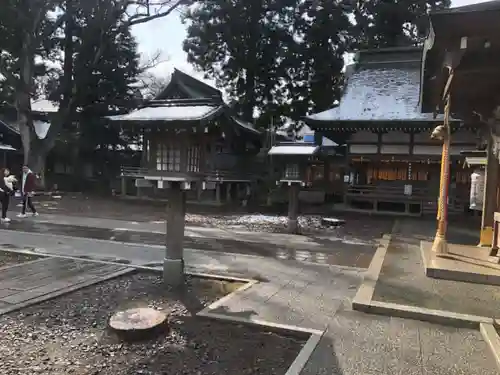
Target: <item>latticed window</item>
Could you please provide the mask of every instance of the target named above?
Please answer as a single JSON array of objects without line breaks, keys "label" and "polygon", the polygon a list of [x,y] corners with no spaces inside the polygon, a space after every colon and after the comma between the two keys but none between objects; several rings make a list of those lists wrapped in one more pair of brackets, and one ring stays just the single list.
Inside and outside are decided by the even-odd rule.
[{"label": "latticed window", "polygon": [[285,170],[285,178],[290,179],[299,179],[300,175],[299,165],[297,164],[287,164]]},{"label": "latticed window", "polygon": [[158,144],[157,153],[157,170],[162,171],[180,172],[181,156],[181,150],[179,146],[172,144]]},{"label": "latticed window", "polygon": [[200,147],[197,145],[193,145],[189,147],[188,152],[188,172],[199,172],[200,168]]}]

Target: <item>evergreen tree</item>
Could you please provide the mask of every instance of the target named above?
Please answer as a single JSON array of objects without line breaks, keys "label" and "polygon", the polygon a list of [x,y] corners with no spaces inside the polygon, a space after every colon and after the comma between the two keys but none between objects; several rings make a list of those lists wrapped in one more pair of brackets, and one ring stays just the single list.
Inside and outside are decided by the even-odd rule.
[{"label": "evergreen tree", "polygon": [[[102,65],[104,54],[112,55],[116,42],[130,44],[129,28],[134,25],[167,16],[180,6],[188,4],[190,0],[161,0],[153,3],[148,0],[4,0],[0,14],[0,73],[3,77],[2,86],[7,87],[12,91],[13,106],[16,110],[22,138],[25,163],[30,163],[36,171],[43,171],[45,158],[54,145],[62,130],[71,130],[82,101],[79,92],[91,95],[87,85],[78,91],[77,87],[82,83],[91,82],[106,85],[102,79],[93,76],[103,69],[114,76],[110,80],[118,78],[116,71],[108,65]],[[51,120],[51,127],[45,139],[41,140],[35,136],[30,101],[36,94],[36,76],[43,76],[44,85],[51,91],[52,99],[59,102],[59,111]],[[51,59],[62,65],[60,71],[55,73],[47,83],[46,66],[37,62]],[[99,94],[92,99],[101,100],[110,97]],[[83,48],[87,43],[93,44],[93,50]],[[92,75],[87,77],[74,76],[85,72]],[[83,36],[92,38],[83,43]],[[81,22],[89,24],[82,29]],[[116,91],[121,90],[119,82],[117,86]],[[83,47],[81,54],[76,53]],[[133,58],[129,63],[135,64]],[[128,55],[135,54],[135,50]]]},{"label": "evergreen tree", "polygon": [[338,98],[342,82],[343,55],[352,40],[350,36],[352,24],[349,20],[350,9],[348,0],[319,0],[314,2],[297,0],[229,0],[225,1],[210,0],[199,3],[185,18],[189,25],[187,38],[184,45],[189,61],[211,78],[215,78],[218,85],[226,90],[239,106],[240,112],[247,121],[251,121],[255,112],[259,114],[256,124],[261,127],[268,127],[272,118],[275,125],[279,125],[287,118],[296,122],[312,110],[329,108]]},{"label": "evergreen tree", "polygon": [[362,48],[376,48],[415,45],[420,44],[426,36],[428,25],[428,11],[436,10],[446,8],[450,6],[452,0],[359,0],[355,12],[355,16],[359,45]]},{"label": "evergreen tree", "polygon": [[352,35],[353,26],[348,18],[352,10],[348,5],[349,1],[318,0],[314,2],[306,1],[300,6],[295,26],[302,42],[298,46],[298,55],[293,58],[289,65],[297,64],[300,68],[296,70],[296,78],[291,81],[292,85],[296,82],[300,83],[291,89],[295,94],[294,108],[297,113],[294,117],[299,118],[312,111],[317,112],[330,108],[339,97],[343,82],[342,70],[344,65],[344,55],[351,46],[353,40]]},{"label": "evergreen tree", "polygon": [[270,113],[279,113],[281,108],[285,103],[285,96],[287,73],[283,52],[293,43],[292,32],[286,27],[293,22],[294,1],[288,0],[209,0],[198,3],[183,19],[188,23],[188,36],[184,44],[184,49],[188,55],[188,61],[192,63],[209,77],[216,80],[217,85],[225,89],[235,101],[237,109],[245,120],[252,121],[256,112],[268,117]]}]

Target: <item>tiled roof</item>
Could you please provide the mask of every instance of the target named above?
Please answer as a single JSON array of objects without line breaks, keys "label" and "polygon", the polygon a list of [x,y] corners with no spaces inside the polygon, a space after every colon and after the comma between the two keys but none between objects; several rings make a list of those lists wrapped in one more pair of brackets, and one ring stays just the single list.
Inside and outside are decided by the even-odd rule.
[{"label": "tiled roof", "polygon": [[346,90],[337,107],[307,117],[311,120],[324,121],[433,121],[433,114],[421,114],[419,106],[420,71],[419,67],[403,67],[399,68],[393,67],[363,67],[353,73],[348,80]]}]

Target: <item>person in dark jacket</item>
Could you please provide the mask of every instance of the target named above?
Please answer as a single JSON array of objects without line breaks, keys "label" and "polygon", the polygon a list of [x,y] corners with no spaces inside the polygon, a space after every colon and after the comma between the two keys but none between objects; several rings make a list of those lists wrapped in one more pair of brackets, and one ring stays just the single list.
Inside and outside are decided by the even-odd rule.
[{"label": "person in dark jacket", "polygon": [[14,192],[14,184],[16,181],[15,176],[11,175],[8,168],[3,168],[0,172],[0,202],[2,207],[1,212],[1,217],[0,221],[3,223],[7,223],[11,221],[7,216],[10,201],[10,197]]},{"label": "person in dark jacket", "polygon": [[32,212],[33,216],[39,216],[33,204],[32,198],[33,198],[36,186],[36,179],[37,179],[36,175],[32,172],[28,166],[24,165],[22,169],[23,171],[21,183],[22,207],[22,212],[17,216],[22,218],[26,217],[26,208],[29,207]]}]

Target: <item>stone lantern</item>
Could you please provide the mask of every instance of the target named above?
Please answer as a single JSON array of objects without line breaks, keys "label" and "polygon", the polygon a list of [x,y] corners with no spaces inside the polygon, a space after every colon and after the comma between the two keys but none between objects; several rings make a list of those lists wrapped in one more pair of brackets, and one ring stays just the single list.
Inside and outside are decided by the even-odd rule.
[{"label": "stone lantern", "polygon": [[279,170],[278,177],[276,184],[288,187],[289,200],[288,209],[288,232],[294,234],[299,232],[298,218],[299,208],[299,193],[302,187],[306,186],[306,173],[309,159],[319,151],[320,147],[315,145],[300,143],[280,143],[269,150],[268,155],[273,158]]}]

